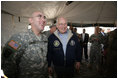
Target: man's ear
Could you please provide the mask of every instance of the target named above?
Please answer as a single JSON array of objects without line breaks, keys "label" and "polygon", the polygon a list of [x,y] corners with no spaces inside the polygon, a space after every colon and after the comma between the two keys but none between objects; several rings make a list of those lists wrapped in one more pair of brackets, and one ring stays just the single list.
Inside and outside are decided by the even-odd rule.
[{"label": "man's ear", "polygon": [[32,18],[29,18],[30,25],[31,24],[32,24],[33,21]]}]

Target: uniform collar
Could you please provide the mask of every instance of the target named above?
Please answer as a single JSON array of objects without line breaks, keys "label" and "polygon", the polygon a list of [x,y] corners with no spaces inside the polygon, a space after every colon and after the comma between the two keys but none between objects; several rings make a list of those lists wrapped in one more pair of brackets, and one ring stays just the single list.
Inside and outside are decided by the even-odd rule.
[{"label": "uniform collar", "polygon": [[48,40],[46,35],[42,33],[41,32],[40,36],[36,36],[32,30],[33,29],[28,29],[28,31],[31,37],[31,40],[40,41],[47,41]]}]

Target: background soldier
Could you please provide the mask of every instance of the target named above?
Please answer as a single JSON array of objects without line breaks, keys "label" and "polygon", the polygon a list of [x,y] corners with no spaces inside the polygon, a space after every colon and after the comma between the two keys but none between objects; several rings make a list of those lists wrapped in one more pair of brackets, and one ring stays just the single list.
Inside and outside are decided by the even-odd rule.
[{"label": "background soldier", "polygon": [[[105,66],[106,69],[105,74],[106,76],[104,77],[111,78],[116,78],[117,76],[117,29],[114,30],[110,32],[109,31],[109,35],[108,39],[109,37],[108,42],[108,46],[106,56],[106,66],[105,64],[106,68]],[[109,72],[109,73],[108,74],[108,72]]]},{"label": "background soldier", "polygon": [[26,32],[25,33],[21,33],[13,35],[10,39],[6,44],[3,50],[2,57],[2,68],[6,76],[9,77],[13,78],[14,77],[23,77],[21,78],[27,77],[27,78],[31,77],[35,78],[42,77],[47,77],[47,64],[46,60],[47,44],[47,37],[43,34],[40,32],[43,31],[46,23],[46,19],[44,15],[41,12],[37,11],[38,12],[33,12],[32,16],[29,19],[29,21],[31,25],[31,29],[30,29]]},{"label": "background soldier", "polygon": [[[90,61],[88,65],[89,68],[91,68],[91,66],[94,67],[94,65],[96,66],[96,69],[98,72],[100,72],[100,68],[101,68],[101,57],[102,57],[102,54],[101,54],[101,43],[102,43],[101,38],[99,33],[99,27],[97,26],[97,27],[95,27],[95,33],[90,36],[89,41],[91,43],[91,48],[90,48]],[[94,64],[95,63],[95,64]]]},{"label": "background soldier", "polygon": [[56,30],[56,25],[52,25],[51,24],[50,29],[51,30],[43,32],[48,38],[52,33],[54,33]]}]

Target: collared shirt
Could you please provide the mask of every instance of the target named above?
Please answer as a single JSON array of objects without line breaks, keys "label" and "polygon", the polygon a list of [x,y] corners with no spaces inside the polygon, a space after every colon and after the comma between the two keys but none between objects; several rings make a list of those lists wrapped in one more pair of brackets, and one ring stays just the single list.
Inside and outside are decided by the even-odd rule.
[{"label": "collared shirt", "polygon": [[59,31],[58,34],[61,40],[63,47],[64,55],[66,55],[66,49],[67,45],[68,33],[68,29],[67,32],[66,32],[63,34],[62,35]]},{"label": "collared shirt", "polygon": [[85,34],[86,33],[83,33],[82,35],[82,39],[84,42]]}]

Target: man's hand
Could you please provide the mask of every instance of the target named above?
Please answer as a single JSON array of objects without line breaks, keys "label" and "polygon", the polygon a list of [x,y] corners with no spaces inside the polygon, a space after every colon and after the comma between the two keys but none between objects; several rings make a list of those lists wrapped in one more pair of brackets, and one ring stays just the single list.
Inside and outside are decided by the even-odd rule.
[{"label": "man's hand", "polygon": [[78,71],[80,68],[80,62],[76,62],[75,67]]},{"label": "man's hand", "polygon": [[49,75],[52,75],[53,71],[52,67],[48,67],[48,71]]}]

